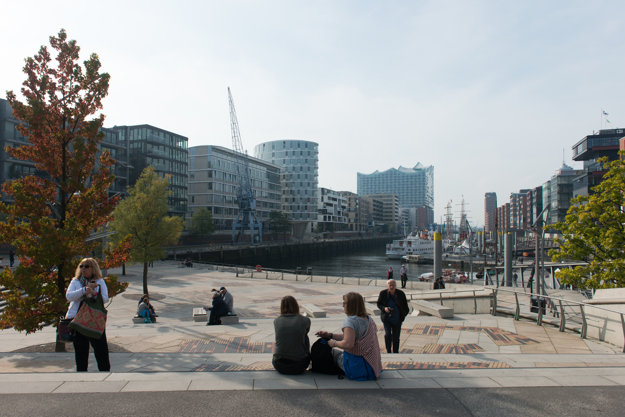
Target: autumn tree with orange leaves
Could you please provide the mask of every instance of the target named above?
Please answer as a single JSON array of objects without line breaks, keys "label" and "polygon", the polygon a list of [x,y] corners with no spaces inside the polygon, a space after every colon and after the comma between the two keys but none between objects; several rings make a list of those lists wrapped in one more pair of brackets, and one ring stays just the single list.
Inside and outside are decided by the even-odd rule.
[{"label": "autumn tree with orange leaves", "polygon": [[[15,246],[20,263],[15,270],[7,268],[0,274],[0,284],[10,290],[4,295],[8,303],[0,319],[0,325],[11,326],[20,331],[35,332],[64,314],[67,307],[65,292],[77,264],[82,257],[90,256],[101,243],[88,237],[106,224],[118,198],[109,198],[108,190],[114,179],[110,169],[114,162],[108,153],[98,147],[104,136],[101,130],[104,118],[100,111],[109,86],[109,74],[100,72],[101,65],[97,55],[93,54],[81,65],[79,61],[80,49],[74,40],[68,40],[66,32],[62,29],[57,36],[50,36],[51,51],[43,45],[36,55],[26,59],[23,71],[26,75],[21,92],[25,102],[20,101],[11,90],[6,93],[14,118],[22,122],[16,127],[29,143],[22,146],[5,149],[12,158],[34,162],[35,174],[6,182],[1,189],[11,202],[0,206],[0,213],[5,214],[0,224],[2,240]],[[108,254],[109,259],[100,263],[104,267],[110,267],[127,260],[128,244],[127,240]],[[114,279],[109,279],[111,295],[123,290],[127,284],[120,284]]]}]

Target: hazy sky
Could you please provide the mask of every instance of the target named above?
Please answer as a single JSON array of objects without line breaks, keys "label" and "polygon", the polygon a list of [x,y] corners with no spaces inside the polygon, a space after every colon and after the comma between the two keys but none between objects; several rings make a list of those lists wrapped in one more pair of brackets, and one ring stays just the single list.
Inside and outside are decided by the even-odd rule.
[{"label": "hazy sky", "polygon": [[356,192],[356,175],[400,166],[433,165],[435,181],[435,221],[440,221],[449,200],[457,217],[463,195],[472,224],[483,224],[483,193],[496,191],[499,205],[508,201],[511,192],[542,185],[564,162],[573,166],[571,148],[577,141],[601,127],[601,109],[609,113],[603,128],[625,127],[625,64],[625,1],[364,1],[235,1],[27,1],[0,0],[1,29],[0,92],[21,89],[23,59],[36,53],[62,27],[79,43],[84,58],[95,51],[112,80],[104,106],[105,126],[149,124],[189,137],[189,146],[208,144],[232,148],[226,87],[232,87],[244,147],[252,155],[255,144],[276,139],[301,139],[319,142],[319,186]]}]

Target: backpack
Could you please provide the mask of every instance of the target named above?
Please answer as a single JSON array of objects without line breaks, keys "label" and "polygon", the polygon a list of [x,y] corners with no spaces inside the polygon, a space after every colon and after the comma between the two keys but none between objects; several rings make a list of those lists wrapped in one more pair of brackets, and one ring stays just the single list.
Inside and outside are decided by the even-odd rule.
[{"label": "backpack", "polygon": [[328,340],[320,338],[315,342],[314,342],[311,348],[311,360],[312,364],[311,371],[314,372],[332,375],[343,375],[344,373],[335,363],[332,354],[332,349],[328,344]]}]

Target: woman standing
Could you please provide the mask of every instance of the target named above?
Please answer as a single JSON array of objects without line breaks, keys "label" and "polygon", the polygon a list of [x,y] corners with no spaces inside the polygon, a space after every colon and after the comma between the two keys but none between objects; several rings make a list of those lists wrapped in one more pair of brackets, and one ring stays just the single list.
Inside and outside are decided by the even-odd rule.
[{"label": "woman standing", "polygon": [[[70,283],[66,293],[66,299],[70,302],[66,317],[68,319],[73,319],[76,315],[83,300],[89,297],[96,298],[99,293],[102,297],[103,302],[107,302],[109,298],[106,284],[102,277],[101,271],[95,259],[91,258],[84,258],[77,267],[75,272],[75,276]],[[103,332],[100,338],[87,337],[76,330],[74,337],[73,346],[74,344],[76,368],[78,372],[86,372],[88,367],[89,347],[90,344],[93,348],[99,371],[110,371],[109,351],[105,332]]]},{"label": "woman standing", "polygon": [[317,336],[329,339],[328,343],[330,347],[337,348],[332,350],[335,362],[344,372],[349,379],[358,380],[376,380],[382,369],[380,349],[377,337],[377,327],[373,319],[367,314],[363,298],[359,293],[349,292],[343,296],[343,307],[347,316],[343,324],[343,333],[332,333],[324,331],[316,332]]},{"label": "woman standing", "polygon": [[308,334],[311,324],[310,319],[299,314],[299,306],[295,298],[289,295],[282,298],[280,308],[280,316],[274,320],[275,338],[273,359],[272,363],[274,367],[279,373],[286,374],[301,374],[307,369],[310,362],[310,345]]}]

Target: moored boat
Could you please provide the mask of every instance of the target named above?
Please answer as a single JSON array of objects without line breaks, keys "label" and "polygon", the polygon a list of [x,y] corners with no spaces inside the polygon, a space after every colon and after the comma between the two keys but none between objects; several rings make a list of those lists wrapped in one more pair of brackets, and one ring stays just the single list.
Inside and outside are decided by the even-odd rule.
[{"label": "moored boat", "polygon": [[394,240],[386,246],[386,255],[388,259],[402,259],[403,256],[415,255],[420,257],[417,259],[428,258],[433,259],[434,246],[434,242],[431,238],[429,232],[424,232],[420,233],[412,233],[405,238]]}]

